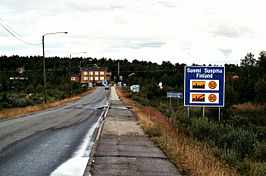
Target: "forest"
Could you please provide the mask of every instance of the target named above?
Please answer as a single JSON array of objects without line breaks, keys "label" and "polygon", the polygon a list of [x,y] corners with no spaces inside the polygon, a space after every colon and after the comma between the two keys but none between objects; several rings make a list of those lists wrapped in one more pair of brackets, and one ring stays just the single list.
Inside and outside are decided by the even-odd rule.
[{"label": "forest", "polygon": [[[171,106],[166,96],[168,92],[183,92],[184,86],[184,67],[187,65],[183,63],[174,63],[164,61],[160,64],[151,62],[135,60],[131,62],[126,59],[122,60],[118,60],[103,58],[99,59],[95,58],[85,58],[79,57],[71,58],[50,57],[46,59],[47,85],[48,102],[54,102],[68,97],[68,70],[72,73],[79,73],[81,67],[90,67],[94,66],[103,67],[107,67],[109,72],[112,72],[112,81],[126,83],[127,87],[123,90],[128,94],[127,97],[138,102],[144,106],[153,107],[162,113],[168,118],[173,118],[178,121],[178,128],[183,131],[186,135],[194,137],[201,141],[211,141],[218,149],[214,154],[216,157],[234,167],[238,168],[240,173],[244,175],[250,174],[251,168],[255,169],[258,175],[264,175],[266,155],[266,115],[265,111],[266,93],[266,51],[261,51],[257,59],[252,53],[248,53],[240,59],[240,65],[230,64],[225,64],[225,105],[222,109],[221,122],[217,122],[218,112],[217,108],[206,108],[206,117],[202,119],[202,110],[200,107],[191,109],[191,118],[187,118],[186,107],[183,106],[183,101],[173,100]],[[22,107],[44,103],[43,68],[43,58],[40,56],[30,56],[26,57],[18,56],[0,56],[0,111],[7,108]],[[71,96],[80,94],[86,91],[87,87],[75,82],[71,82]],[[140,93],[132,93],[129,87],[136,84],[140,86]],[[161,81],[163,88],[158,87]],[[212,66],[207,64],[203,66]],[[194,66],[198,66],[195,62]]]}]

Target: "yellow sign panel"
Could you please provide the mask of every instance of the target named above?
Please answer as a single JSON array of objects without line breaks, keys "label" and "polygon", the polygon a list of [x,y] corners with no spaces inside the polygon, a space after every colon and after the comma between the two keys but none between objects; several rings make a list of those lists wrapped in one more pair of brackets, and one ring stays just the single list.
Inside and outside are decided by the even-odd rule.
[{"label": "yellow sign panel", "polygon": [[205,81],[192,81],[192,89],[205,89]]},{"label": "yellow sign panel", "polygon": [[210,102],[215,102],[217,99],[216,95],[214,94],[210,94],[208,98]]},{"label": "yellow sign panel", "polygon": [[205,102],[205,94],[192,94],[192,102]]}]

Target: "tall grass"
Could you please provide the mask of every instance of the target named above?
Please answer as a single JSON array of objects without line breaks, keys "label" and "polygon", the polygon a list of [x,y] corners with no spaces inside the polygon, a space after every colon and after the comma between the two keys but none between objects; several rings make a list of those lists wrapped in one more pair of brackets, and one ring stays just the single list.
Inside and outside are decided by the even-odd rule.
[{"label": "tall grass", "polygon": [[133,112],[137,115],[145,131],[158,146],[164,151],[167,156],[176,166],[183,175],[193,175],[226,176],[233,176],[237,175],[237,169],[230,166],[220,161],[213,155],[213,151],[218,149],[212,147],[215,147],[205,142],[201,142],[191,137],[185,135],[183,131],[178,130],[178,128],[174,128],[172,124],[178,123],[174,119],[170,118],[165,118],[163,114],[157,111],[152,108],[143,107],[129,99],[125,97],[120,88],[118,88],[118,94],[127,105],[133,105],[137,108],[133,108]]}]

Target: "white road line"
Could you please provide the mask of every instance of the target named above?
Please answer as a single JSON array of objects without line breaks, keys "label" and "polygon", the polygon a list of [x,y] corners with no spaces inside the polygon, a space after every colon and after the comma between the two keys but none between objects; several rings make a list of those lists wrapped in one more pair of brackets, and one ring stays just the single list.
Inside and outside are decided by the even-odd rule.
[{"label": "white road line", "polygon": [[94,142],[90,142],[95,129],[99,127],[103,118],[104,111],[101,116],[96,123],[94,123],[92,127],[91,127],[79,148],[74,154],[74,157],[70,159],[61,165],[54,171],[51,174],[51,176],[82,176],[84,173],[91,151]]}]

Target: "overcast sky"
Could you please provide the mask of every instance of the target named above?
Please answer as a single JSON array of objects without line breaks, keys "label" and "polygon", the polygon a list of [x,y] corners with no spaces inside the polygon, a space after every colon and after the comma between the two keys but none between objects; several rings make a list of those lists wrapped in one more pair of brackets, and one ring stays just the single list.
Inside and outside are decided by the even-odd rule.
[{"label": "overcast sky", "polygon": [[[257,57],[260,51],[266,50],[266,0],[0,0],[0,22],[22,40],[29,43],[41,43],[41,36],[47,33],[63,31],[67,31],[68,35],[62,34],[45,36],[45,44],[46,56],[57,56],[66,57],[73,53],[86,51],[86,54],[76,54],[72,56],[120,59],[126,58],[131,61],[135,59],[156,62],[169,61],[173,63],[200,64],[221,64],[228,63],[239,64],[241,59],[250,51]],[[0,55],[42,55],[42,45],[33,46],[24,43],[10,35],[0,24]]]}]

